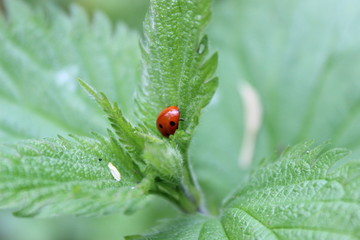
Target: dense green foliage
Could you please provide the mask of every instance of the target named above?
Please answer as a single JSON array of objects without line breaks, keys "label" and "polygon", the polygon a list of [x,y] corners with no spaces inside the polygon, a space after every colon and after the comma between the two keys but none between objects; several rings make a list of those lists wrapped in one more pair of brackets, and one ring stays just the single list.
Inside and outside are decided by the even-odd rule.
[{"label": "dense green foliage", "polygon": [[199,215],[187,218],[183,218],[166,224],[156,232],[143,237],[134,237],[130,239],[175,239],[197,239],[342,239],[358,239],[360,235],[360,208],[359,204],[360,182],[359,174],[360,162],[349,163],[340,167],[334,167],[340,159],[347,155],[348,151],[344,149],[335,149],[325,150],[324,146],[312,147],[312,143],[305,143],[285,150],[278,159],[264,161],[259,168],[252,173],[248,183],[242,187],[225,202],[221,215],[216,219]]},{"label": "dense green foliage", "polygon": [[[354,28],[360,13],[353,8],[359,4],[353,0],[338,2],[321,0],[315,3],[310,0],[290,2],[285,0],[253,1],[228,0],[216,3],[208,37],[203,34],[211,15],[210,0],[152,0],[144,24],[144,36],[139,45],[138,37],[123,25],[112,26],[106,16],[96,13],[90,21],[80,7],[71,6],[69,16],[50,3],[34,9],[20,0],[7,0],[6,15],[0,17],[0,141],[4,143],[0,148],[0,208],[10,208],[17,216],[48,217],[67,215],[96,216],[122,211],[132,213],[136,210],[142,211],[147,196],[161,196],[188,214],[165,222],[151,233],[129,237],[135,239],[360,239],[360,202],[358,121],[359,99],[358,69],[360,35]],[[254,163],[251,170],[241,169],[237,166],[238,151],[243,136],[243,111],[235,84],[249,82],[258,93],[264,110],[261,129],[255,141]],[[183,119],[175,135],[166,140],[155,127],[156,116],[165,106],[178,105]],[[214,76],[218,60],[217,53],[210,55],[209,40],[220,49],[219,74],[221,78],[218,94],[209,108],[202,115],[202,109],[209,104],[218,86],[218,79]],[[336,145],[353,150],[350,156],[348,150],[305,142],[290,148],[286,147],[313,138],[322,140],[331,138]],[[109,168],[110,162],[119,171],[122,180],[116,181]],[[143,66],[143,75],[138,67],[141,55]],[[83,88],[95,101],[91,101],[79,86]],[[203,197],[196,178],[204,191]],[[325,5],[327,11],[317,11]],[[208,215],[206,206],[214,216]],[[63,137],[66,133],[77,134]]]},{"label": "dense green foliage", "polygon": [[[147,37],[143,43],[144,71],[143,83],[139,88],[136,99],[137,103],[136,113],[140,113],[144,117],[132,122],[122,112],[117,103],[111,103],[104,93],[99,93],[80,79],[80,84],[95,100],[107,115],[111,128],[108,132],[108,138],[96,133],[92,138],[81,140],[79,144],[67,142],[64,138],[56,139],[48,139],[44,142],[21,142],[10,146],[11,149],[34,149],[34,151],[6,151],[2,158],[2,180],[1,185],[5,192],[3,205],[19,208],[18,215],[26,216],[30,215],[51,216],[58,214],[88,215],[113,211],[124,205],[131,208],[139,199],[151,193],[167,198],[186,212],[193,212],[199,209],[203,209],[201,195],[191,174],[188,159],[188,146],[194,128],[197,124],[201,109],[208,104],[217,86],[217,80],[211,78],[216,68],[217,61],[216,54],[207,61],[208,45],[202,32],[209,18],[210,1],[206,0],[198,3],[162,1],[151,4],[151,9],[159,14],[149,14],[148,19]],[[117,201],[117,204],[104,203],[107,207],[100,207],[103,201],[98,201],[92,196],[101,194],[82,183],[78,175],[79,168],[84,176],[102,184],[101,179],[106,171],[111,179],[110,169],[92,160],[93,165],[100,165],[96,169],[87,167],[86,160],[101,159],[116,166],[122,176],[119,186],[117,200],[111,191],[106,191],[105,185],[100,197],[112,201]],[[19,9],[30,18],[30,24],[45,25],[47,31],[39,30],[45,39],[54,32],[58,33],[69,29],[56,29],[68,20],[51,5],[46,9],[57,14],[53,22],[47,23],[48,16],[44,12],[34,13],[24,3],[16,1],[8,4],[9,17],[3,20],[3,26],[12,29],[12,25],[6,26],[5,21],[12,21],[16,24],[15,12]],[[176,138],[165,139],[160,137],[154,124],[157,114],[166,104],[179,106],[185,123],[180,125]],[[13,93],[4,88],[4,91],[12,101],[16,101],[15,92],[27,83],[24,78],[17,86],[10,77],[3,80],[5,84],[12,84]],[[182,7],[192,9],[194,14],[184,18],[180,29],[174,28],[174,23],[179,21],[177,16],[183,12]],[[75,188],[90,190],[88,196],[92,201],[86,202],[86,194],[81,194],[81,197],[68,195]],[[99,17],[93,23],[94,31],[107,25],[106,19]],[[58,80],[64,85],[74,85],[70,76],[61,75]],[[53,186],[59,194],[54,195],[52,188],[45,188],[49,182],[57,181]],[[71,101],[57,103],[63,105],[69,104],[79,108],[73,98]],[[165,63],[171,54],[174,60],[171,64],[155,64],[159,62]],[[175,71],[174,78],[165,80],[161,78]],[[24,44],[21,54],[28,56],[28,47]],[[19,184],[18,171],[27,181]],[[49,111],[59,110],[50,105],[43,108]],[[181,39],[187,35],[187,41],[172,42],[173,39]],[[160,94],[156,91],[164,86],[170,87]],[[75,8],[75,17],[81,17],[82,12]],[[84,75],[84,79],[91,79],[99,76]],[[82,27],[87,27],[86,19],[81,19]],[[100,140],[101,149],[97,149],[94,144]],[[158,40],[168,34],[168,41]],[[55,98],[50,90],[47,94],[50,98]],[[16,51],[4,45],[6,51]],[[191,86],[192,91],[185,90],[185,86]],[[11,40],[5,38],[7,44],[12,45]],[[4,132],[9,130],[8,126],[3,126]],[[46,92],[47,86],[45,85],[41,90]],[[71,44],[78,43],[76,37]],[[171,19],[170,25],[164,19]],[[27,201],[17,201],[22,197]],[[15,64],[16,55],[13,61],[8,62]],[[92,154],[90,150],[99,150]],[[26,24],[19,27],[26,29]],[[53,55],[49,54],[48,58],[52,59]],[[129,174],[134,176],[127,180]],[[62,204],[67,207],[56,207]],[[102,189],[94,185],[96,190]],[[55,51],[49,47],[49,52]],[[108,62],[96,63],[102,65]],[[87,62],[90,57],[83,59]],[[43,107],[39,103],[36,107]],[[70,92],[75,90],[73,86]]]},{"label": "dense green foliage", "polygon": [[[240,147],[243,140],[244,105],[240,101],[236,85],[243,82],[248,82],[258,91],[263,107],[263,123],[255,143],[254,168],[261,159],[271,157],[275,152],[281,153],[284,148],[312,139],[323,141],[330,140],[335,146],[349,148],[352,152],[351,158],[360,158],[360,130],[359,126],[360,88],[359,80],[360,68],[356,67],[360,64],[360,33],[356,26],[360,17],[359,2],[355,0],[338,1],[334,0],[298,0],[294,1],[278,0],[247,0],[243,1],[227,0],[213,4],[214,14],[208,30],[212,45],[219,49],[219,69],[220,84],[217,101],[201,117],[201,123],[192,146],[197,174],[208,201],[217,209],[225,197],[244,180],[245,172],[239,172],[237,161]],[[222,181],[213,176],[221,175]]]},{"label": "dense green foliage", "polygon": [[[107,140],[96,134],[96,139],[73,137],[69,139],[64,138],[41,140],[31,140],[9,147],[2,147],[0,155],[2,160],[0,164],[1,198],[0,203],[2,207],[21,207],[15,214],[19,216],[42,216],[46,217],[70,214],[89,216],[115,212],[122,208],[127,208],[144,198],[144,194],[147,190],[147,185],[136,185],[141,178],[130,169],[125,161],[119,162],[118,158],[122,156],[115,150],[119,148],[114,141]],[[113,162],[120,172],[123,179],[119,182],[115,181],[107,166],[107,162]]]},{"label": "dense green foliage", "polygon": [[132,101],[128,101],[132,96],[136,83],[141,76],[138,70],[139,60],[139,53],[137,35],[121,25],[113,27],[105,15],[96,13],[90,25],[88,18],[83,10],[75,5],[71,7],[69,16],[50,4],[46,9],[31,10],[23,1],[6,1],[6,16],[0,15],[0,50],[1,54],[0,63],[1,102],[0,129],[1,142],[6,142],[29,138],[48,137],[70,133],[74,134],[89,135],[91,131],[104,132],[106,123],[94,103],[83,92],[76,81],[77,76],[84,79],[98,89],[102,90],[106,89],[107,95],[118,102],[125,114],[130,115],[133,105]]}]

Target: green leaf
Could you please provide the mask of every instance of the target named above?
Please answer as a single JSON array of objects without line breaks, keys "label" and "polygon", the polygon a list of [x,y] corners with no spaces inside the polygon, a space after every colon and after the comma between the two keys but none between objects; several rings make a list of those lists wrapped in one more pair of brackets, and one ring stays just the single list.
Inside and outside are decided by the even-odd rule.
[{"label": "green leaf", "polygon": [[150,132],[158,134],[157,129],[153,126],[159,112],[164,108],[173,105],[180,107],[181,116],[184,120],[180,125],[179,129],[184,130],[190,135],[198,122],[200,112],[209,102],[217,87],[217,79],[213,77],[217,64],[217,53],[207,60],[207,54],[209,50],[207,38],[203,33],[204,29],[210,18],[210,0],[203,0],[171,1],[163,0],[157,1],[153,0],[150,5],[150,9],[144,23],[145,39],[142,43],[142,50],[144,74],[143,79],[143,88],[141,88],[137,97],[137,104],[139,117]]},{"label": "green leaf", "polygon": [[150,239],[154,240],[177,239],[198,239],[205,240],[226,239],[225,233],[220,223],[217,219],[208,217],[201,215],[194,215],[165,221],[159,226],[156,229],[153,233],[142,236],[129,236],[124,239],[129,240],[133,240]]},{"label": "green leaf", "polygon": [[183,161],[182,156],[179,150],[172,144],[157,140],[152,142],[148,141],[145,144],[143,155],[143,159],[148,166],[152,166],[158,174],[160,176],[167,180],[173,180],[178,183],[181,179],[183,174],[182,169]]},{"label": "green leaf", "polygon": [[[253,168],[262,159],[281,152],[284,148],[311,139],[322,141],[330,140],[336,146],[345,147],[351,150],[355,156],[360,156],[360,97],[360,67],[360,31],[356,31],[356,24],[360,16],[360,2],[353,0],[346,1],[326,0],[295,0],[291,1],[281,0],[225,0],[214,2],[212,20],[209,26],[208,33],[212,46],[218,50],[221,56],[217,73],[221,81],[215,100],[202,115],[190,152],[199,181],[206,194],[208,204],[214,208],[219,208],[224,197],[230,193],[247,176],[247,172],[239,167],[237,163],[244,136],[244,121],[246,117],[243,103],[238,93],[238,86],[244,82],[250,83],[259,95],[263,111],[263,117],[260,132],[254,142]],[[222,181],[218,181],[214,176],[221,176]]]},{"label": "green leaf", "polygon": [[[70,10],[71,18],[66,17],[51,4],[44,10],[34,11],[21,1],[7,1],[9,27],[3,25],[3,31],[9,31],[9,38],[18,38],[17,31],[19,31],[19,42],[28,35],[41,38],[41,43],[50,47],[37,50],[38,44],[31,45],[32,39],[23,46],[16,45],[16,50],[11,50],[13,42],[5,37],[5,51],[9,56],[11,65],[4,69],[13,68],[14,74],[8,82],[20,82],[22,87],[28,91],[29,81],[22,83],[22,76],[16,75],[15,66],[17,57],[26,59],[21,64],[32,65],[28,75],[41,79],[36,82],[35,90],[38,96],[46,96],[40,102],[38,98],[32,99],[34,92],[30,91],[23,96],[29,101],[16,103],[21,113],[22,105],[32,105],[34,100],[44,117],[49,118],[48,111],[53,112],[70,113],[61,106],[73,105],[81,108],[82,102],[76,99],[77,87],[72,85],[71,90],[74,97],[64,101],[53,92],[52,75],[48,74],[47,82],[41,82],[43,72],[52,71],[52,61],[61,68],[65,65],[57,59],[68,59],[67,51],[74,52],[80,64],[89,71],[75,72],[81,77],[95,83],[100,79],[107,78],[112,82],[118,82],[112,77],[116,71],[111,63],[107,62],[108,57],[99,52],[88,52],[86,47],[93,48],[98,51],[112,51],[112,35],[119,32],[112,33],[106,18],[100,15],[94,16],[94,23],[90,25],[84,11],[74,5]],[[136,176],[133,184],[141,181],[143,195],[146,191],[168,198],[186,212],[194,212],[201,208],[200,194],[190,172],[187,153],[191,133],[179,130],[179,145],[153,135],[153,130],[157,131],[153,121],[130,121],[131,117],[125,116],[116,102],[112,103],[104,93],[99,93],[83,81],[79,81],[81,85],[97,102],[106,114],[113,130],[108,132],[109,138],[104,146],[108,152],[103,152],[103,158],[116,158],[123,169]],[[217,85],[217,79],[212,77],[216,68],[217,54],[206,60],[208,49],[207,38],[201,35],[209,15],[209,0],[200,2],[194,1],[171,3],[167,1],[153,1],[153,10],[148,16],[148,28],[152,23],[159,29],[155,31],[148,29],[149,41],[144,42],[145,51],[149,50],[147,56],[150,60],[145,63],[146,70],[154,71],[157,67],[156,62],[174,54],[179,58],[171,60],[171,64],[176,64],[177,83],[172,82],[172,86],[178,96],[184,95],[184,106],[188,106],[188,111],[184,107],[182,116],[187,116],[189,111],[195,114],[182,126],[195,127],[201,110],[210,100]],[[53,199],[47,188],[43,191],[38,191],[40,179],[48,180],[47,175],[42,175],[25,191],[13,188],[8,178],[17,181],[13,172],[4,172],[5,192],[7,201],[1,204],[5,207],[16,198],[28,192],[35,198],[27,197],[28,202],[19,202],[19,216],[38,215],[50,216],[58,211],[59,216],[63,213],[85,215],[86,208],[82,209],[75,207],[84,203],[87,193],[89,198],[100,193],[91,193],[91,188],[76,182],[78,176],[65,167],[55,170],[44,170],[47,165],[42,165],[34,170],[28,165],[35,160],[49,162],[53,165],[66,163],[70,166],[72,160],[86,165],[86,159],[92,158],[92,139],[67,144],[66,140],[60,138],[60,143],[53,139],[43,141],[50,146],[49,152],[43,151],[42,141],[30,141],[19,145],[30,145],[34,152],[24,152],[25,156],[14,153],[4,157],[9,160],[3,162],[5,168],[11,166],[15,169],[24,167],[24,179],[30,180],[40,172],[57,171],[52,181],[58,179],[61,184],[61,172],[65,171],[72,183],[76,184],[76,188],[86,188],[90,191],[80,195],[81,199],[77,202],[77,196],[69,195]],[[155,80],[155,75],[150,74],[150,88],[141,89],[157,97],[160,92],[152,86],[164,87],[169,80]],[[76,28],[91,32],[90,37],[103,45],[110,45],[109,50],[93,46],[93,42],[84,39],[88,36]],[[119,203],[111,208],[112,209],[137,200],[137,196],[128,196],[124,193],[124,199],[118,198]],[[51,48],[52,43],[65,46],[52,38],[59,39],[63,38],[70,39],[69,48]],[[66,79],[61,75],[59,90],[72,84],[70,76],[66,75]],[[109,160],[109,169],[115,180],[120,180],[120,175],[116,169],[119,165],[113,166]],[[171,44],[173,48],[157,55],[155,49]],[[176,30],[170,38],[163,39],[164,26],[166,30]],[[154,106],[159,106],[157,99],[146,98],[145,108],[154,100]],[[48,106],[42,103],[47,101],[47,96],[55,101],[57,105]],[[181,32],[167,24],[168,20],[181,26]],[[184,9],[190,13],[183,18],[180,14],[174,19],[174,13],[183,13]],[[168,64],[158,73],[170,73]],[[42,26],[39,33],[31,31],[38,25]],[[122,85],[126,92],[131,92],[131,86]],[[29,23],[17,27],[23,21],[22,14]],[[148,119],[155,117],[151,112],[145,112]],[[111,74],[100,75],[103,64],[106,72]],[[89,215],[98,213],[89,206]],[[162,97],[170,97],[175,93],[171,91]],[[117,86],[109,85],[105,86],[115,91]],[[68,194],[70,189],[64,188],[59,190]],[[63,160],[62,152],[70,151]],[[81,116],[81,112],[74,111],[74,116]],[[67,205],[62,211],[60,202]],[[86,172],[95,181],[99,179]],[[111,194],[108,203],[115,199]],[[80,129],[74,133],[83,133]],[[152,128],[143,127],[151,124]],[[95,136],[104,139],[100,134]],[[120,183],[119,192],[123,189]],[[185,24],[179,24],[180,19]],[[102,155],[100,150],[96,155]],[[16,15],[18,8],[20,15]],[[61,117],[58,121],[62,124]]]},{"label": "green leaf", "polygon": [[[37,140],[30,140],[14,145],[1,146],[0,157],[0,204],[2,208],[16,208],[15,214],[19,216],[38,216],[42,217],[57,216],[66,214],[87,216],[113,213],[123,209],[129,209],[143,199],[150,186],[146,180],[138,184],[142,179],[142,175],[138,174],[129,160],[131,160],[118,151],[119,147],[114,141],[95,135],[96,139],[72,136],[69,140],[62,137],[53,139]],[[108,166],[109,162],[113,164],[121,174],[121,180],[116,182]]]},{"label": "green leaf", "polygon": [[336,148],[327,150],[324,145],[313,147],[311,141],[286,150],[277,161],[266,161],[256,170],[252,174],[248,182],[226,201],[219,217],[215,218],[200,216],[195,216],[170,222],[153,233],[142,237],[135,237],[135,239],[265,239],[360,239],[360,233],[360,161],[349,161],[341,165],[342,158],[348,154],[348,150]]},{"label": "green leaf", "polygon": [[132,126],[130,122],[124,117],[122,112],[118,107],[117,103],[111,104],[107,98],[104,93],[97,93],[95,89],[94,89],[83,81],[79,80],[80,85],[91,95],[100,106],[107,115],[110,123],[113,129],[118,137],[120,142],[123,146],[123,148],[132,153],[133,158],[138,159],[140,158],[139,155],[142,152],[143,144],[142,138],[138,135],[135,134],[140,131],[140,130]]},{"label": "green leaf", "polygon": [[54,137],[58,134],[66,134],[70,132],[74,134],[87,135],[92,131],[105,133],[105,127],[106,122],[101,112],[83,92],[75,79],[81,77],[98,89],[105,92],[110,99],[118,102],[125,115],[130,118],[134,108],[132,99],[136,84],[140,78],[139,63],[140,53],[138,45],[138,34],[130,31],[126,26],[119,24],[113,27],[107,17],[100,13],[95,13],[90,23],[85,11],[76,6],[70,6],[70,17],[51,3],[35,10],[29,7],[26,1],[12,0],[5,1],[6,15],[0,14],[0,86],[0,142],[7,142],[30,138],[49,137]]}]

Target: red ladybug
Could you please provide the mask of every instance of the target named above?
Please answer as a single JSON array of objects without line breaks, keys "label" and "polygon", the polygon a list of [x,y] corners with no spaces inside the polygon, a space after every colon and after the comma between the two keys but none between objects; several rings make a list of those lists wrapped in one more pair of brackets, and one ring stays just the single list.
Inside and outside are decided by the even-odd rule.
[{"label": "red ladybug", "polygon": [[178,107],[176,106],[171,106],[162,110],[158,116],[156,122],[157,127],[160,132],[164,137],[169,138],[170,135],[173,135],[178,128],[178,126],[180,118],[180,112]]}]

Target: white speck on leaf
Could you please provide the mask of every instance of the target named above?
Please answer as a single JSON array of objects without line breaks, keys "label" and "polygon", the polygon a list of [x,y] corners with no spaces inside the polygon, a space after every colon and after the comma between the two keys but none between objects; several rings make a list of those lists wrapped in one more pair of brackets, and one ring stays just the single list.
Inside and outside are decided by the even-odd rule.
[{"label": "white speck on leaf", "polygon": [[120,173],[116,167],[110,162],[108,163],[108,167],[112,175],[116,181],[120,181],[121,180],[121,176]]}]

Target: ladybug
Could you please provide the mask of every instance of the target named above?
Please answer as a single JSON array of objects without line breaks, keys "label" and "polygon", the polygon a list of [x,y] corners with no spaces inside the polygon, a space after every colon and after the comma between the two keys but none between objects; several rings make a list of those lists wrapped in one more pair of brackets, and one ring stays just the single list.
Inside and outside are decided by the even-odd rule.
[{"label": "ladybug", "polygon": [[178,126],[180,118],[180,112],[178,107],[176,106],[171,106],[162,110],[158,116],[156,122],[157,127],[160,132],[164,137],[169,138],[170,135],[173,135],[178,128]]}]

